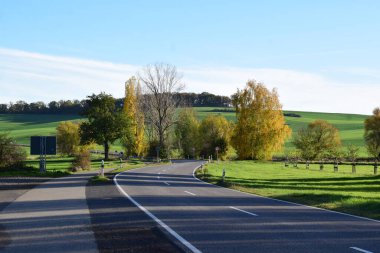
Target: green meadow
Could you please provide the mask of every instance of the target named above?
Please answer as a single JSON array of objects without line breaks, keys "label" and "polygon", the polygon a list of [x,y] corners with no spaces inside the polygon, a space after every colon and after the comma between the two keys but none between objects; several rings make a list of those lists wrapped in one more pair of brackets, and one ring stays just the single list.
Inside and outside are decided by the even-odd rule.
[{"label": "green meadow", "polygon": [[[58,125],[60,121],[79,121],[84,119],[77,115],[59,115],[39,114],[35,115],[9,114],[0,114],[0,131],[8,131],[16,140],[20,144],[29,144],[29,138],[33,135],[54,135],[56,126]],[[295,132],[302,127],[304,127],[309,123],[317,119],[323,119],[335,125],[340,131],[342,141],[344,145],[353,144],[360,147],[360,156],[367,156],[363,141],[364,128],[363,123],[367,116],[364,115],[329,113],[306,112],[294,111],[285,111],[285,113],[294,113],[301,116],[300,118],[286,116],[286,122],[292,129]],[[221,115],[232,121],[236,120],[235,114],[232,108],[202,107],[194,107],[200,120],[211,114],[217,115]],[[112,150],[121,150],[121,145],[117,142],[112,146]],[[292,148],[291,138],[286,143],[286,148]]]},{"label": "green meadow", "polygon": [[[331,113],[306,112],[298,111],[284,111],[285,114],[291,113],[300,115],[302,117],[295,117],[285,116],[286,122],[291,128],[293,133],[296,133],[300,128],[305,127],[311,122],[318,119],[325,120],[332,124],[339,129],[340,134],[343,146],[346,146],[352,144],[360,147],[360,156],[367,156],[367,155],[364,143],[364,121],[368,116],[366,115]],[[199,118],[202,119],[208,115],[212,114],[217,115],[222,115],[232,122],[237,120],[232,108],[199,107],[195,109]],[[285,148],[292,148],[291,138],[286,141]],[[228,112],[224,112],[223,110],[232,110]]]},{"label": "green meadow", "polygon": [[30,136],[37,135],[55,135],[57,125],[62,121],[80,121],[81,117],[77,115],[63,115],[41,114],[0,114],[0,131],[3,132],[4,131],[9,132],[12,137],[15,138],[18,144],[30,144]]},{"label": "green meadow", "polygon": [[[380,219],[380,198],[378,197],[380,193],[380,175],[373,176],[373,166],[357,166],[357,174],[351,174],[351,166],[339,166],[339,172],[334,173],[332,165],[326,166],[324,171],[319,171],[318,166],[313,166],[307,170],[304,165],[300,165],[299,168],[285,167],[283,163],[244,161],[233,161],[208,164],[202,174],[202,170],[197,170],[197,176],[206,181],[234,189],[255,194],[288,201],[344,212],[376,219]],[[222,169],[225,168],[225,183],[221,181]]]}]

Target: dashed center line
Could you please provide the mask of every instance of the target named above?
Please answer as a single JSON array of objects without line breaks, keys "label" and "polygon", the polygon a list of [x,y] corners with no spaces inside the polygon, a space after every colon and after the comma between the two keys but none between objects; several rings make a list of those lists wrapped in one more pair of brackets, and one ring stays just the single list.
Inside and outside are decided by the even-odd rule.
[{"label": "dashed center line", "polygon": [[193,193],[188,191],[184,191],[184,192],[194,196],[195,196],[197,195]]},{"label": "dashed center line", "polygon": [[164,182],[165,184],[169,186],[170,184],[168,182]]},{"label": "dashed center line", "polygon": [[370,251],[369,251],[356,247],[351,247],[349,248],[355,250],[365,253],[374,253]]},{"label": "dashed center line", "polygon": [[246,211],[232,206],[228,207],[230,208],[241,212],[254,216],[259,216],[257,214]]}]

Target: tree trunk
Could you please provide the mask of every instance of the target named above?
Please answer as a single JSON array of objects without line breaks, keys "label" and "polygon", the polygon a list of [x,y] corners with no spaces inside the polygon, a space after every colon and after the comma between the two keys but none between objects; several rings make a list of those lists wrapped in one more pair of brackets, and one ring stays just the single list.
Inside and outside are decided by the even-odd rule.
[{"label": "tree trunk", "polygon": [[377,159],[375,159],[374,166],[374,174],[376,175],[378,171],[378,163]]},{"label": "tree trunk", "polygon": [[104,141],[104,156],[105,158],[103,159],[108,160],[109,158],[109,144],[107,140],[105,143]]}]

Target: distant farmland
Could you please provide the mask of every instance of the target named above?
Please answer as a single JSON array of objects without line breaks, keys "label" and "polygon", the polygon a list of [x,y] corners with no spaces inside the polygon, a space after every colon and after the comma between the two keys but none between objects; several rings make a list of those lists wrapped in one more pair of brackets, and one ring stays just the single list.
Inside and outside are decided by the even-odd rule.
[{"label": "distant farmland", "polygon": [[[29,137],[33,135],[54,135],[56,126],[62,121],[80,121],[84,119],[77,115],[67,115],[31,114],[0,114],[0,131],[9,131],[19,144],[29,144]],[[366,156],[363,137],[364,131],[363,121],[369,116],[363,115],[328,113],[307,112],[289,111],[285,111],[286,114],[296,114],[302,117],[292,117],[286,116],[286,121],[295,133],[300,128],[317,119],[323,119],[335,125],[340,131],[342,141],[345,146],[351,143],[361,148],[361,156]],[[199,119],[202,119],[211,114],[222,115],[229,120],[234,121],[236,120],[235,115],[231,108],[201,107],[195,107]],[[287,140],[286,147],[292,147],[291,140]],[[114,149],[120,149],[120,145],[115,145]]]}]

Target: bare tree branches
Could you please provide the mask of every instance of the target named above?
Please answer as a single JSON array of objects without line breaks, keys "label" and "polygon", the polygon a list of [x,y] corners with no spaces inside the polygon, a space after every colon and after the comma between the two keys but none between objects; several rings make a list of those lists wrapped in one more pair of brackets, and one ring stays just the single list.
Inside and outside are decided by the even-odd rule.
[{"label": "bare tree branches", "polygon": [[138,74],[138,76],[143,86],[143,94],[142,105],[146,119],[152,126],[159,140],[159,144],[161,148],[165,147],[166,134],[169,129],[174,123],[175,110],[178,106],[178,102],[173,95],[182,91],[185,87],[182,81],[182,76],[177,72],[176,67],[168,64],[158,63],[160,64],[149,65],[144,68],[142,72]]}]

